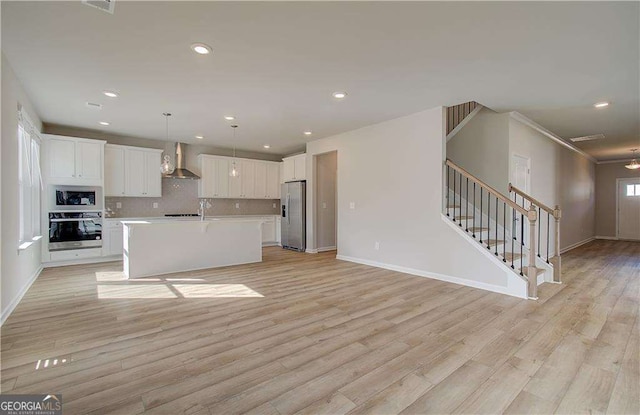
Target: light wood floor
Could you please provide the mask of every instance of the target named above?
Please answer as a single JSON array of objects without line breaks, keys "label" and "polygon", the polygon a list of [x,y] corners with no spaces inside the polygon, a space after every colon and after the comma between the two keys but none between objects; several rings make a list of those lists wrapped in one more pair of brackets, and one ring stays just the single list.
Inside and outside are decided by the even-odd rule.
[{"label": "light wood floor", "polygon": [[452,284],[335,260],[332,253],[307,255],[267,247],[262,264],[177,274],[157,279],[122,281],[117,263],[46,269],[2,328],[1,387],[4,393],[63,393],[64,414],[107,413],[209,414],[372,413],[380,414],[457,413],[640,413],[638,304],[640,291],[640,243],[596,241],[564,255],[564,285],[541,285],[539,302],[527,301]]}]

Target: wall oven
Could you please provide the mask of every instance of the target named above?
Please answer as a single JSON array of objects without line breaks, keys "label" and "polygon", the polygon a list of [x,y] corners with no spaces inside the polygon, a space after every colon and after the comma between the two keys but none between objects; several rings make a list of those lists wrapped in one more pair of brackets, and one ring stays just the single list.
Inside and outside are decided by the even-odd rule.
[{"label": "wall oven", "polygon": [[53,199],[51,205],[51,210],[62,211],[76,210],[91,211],[102,211],[102,187],[74,186],[54,186],[52,190]]},{"label": "wall oven", "polygon": [[102,211],[86,211],[82,212],[49,212],[49,251],[54,251],[102,247]]}]

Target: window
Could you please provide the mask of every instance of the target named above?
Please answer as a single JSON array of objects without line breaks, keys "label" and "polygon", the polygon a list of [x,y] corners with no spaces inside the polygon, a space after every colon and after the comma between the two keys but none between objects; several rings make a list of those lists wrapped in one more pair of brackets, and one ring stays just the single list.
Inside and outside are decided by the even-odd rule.
[{"label": "window", "polygon": [[626,186],[626,196],[640,196],[640,184],[629,184],[627,185]]},{"label": "window", "polygon": [[40,139],[36,130],[26,115],[20,109],[19,114],[18,137],[18,181],[19,193],[18,197],[19,209],[19,249],[25,249],[35,241],[42,237],[41,226],[41,208],[40,204],[42,188],[43,186],[40,167]]}]

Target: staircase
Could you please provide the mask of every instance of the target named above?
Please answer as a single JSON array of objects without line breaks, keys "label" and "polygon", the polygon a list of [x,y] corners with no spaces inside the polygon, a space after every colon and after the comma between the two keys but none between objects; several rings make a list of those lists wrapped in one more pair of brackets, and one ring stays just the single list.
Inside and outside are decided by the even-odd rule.
[{"label": "staircase", "polygon": [[530,299],[537,299],[537,288],[539,284],[546,282],[560,283],[561,261],[559,250],[559,235],[561,212],[559,206],[551,209],[516,187],[509,185],[509,196],[506,196],[447,159],[445,172],[446,188],[444,206],[444,213],[448,219],[458,226],[469,240],[486,248],[487,253],[495,255],[509,270],[527,282],[527,294]]},{"label": "staircase", "polygon": [[456,130],[462,127],[463,121],[477,109],[479,109],[483,106],[474,101],[471,101],[452,106],[446,108],[446,133],[448,138]]}]

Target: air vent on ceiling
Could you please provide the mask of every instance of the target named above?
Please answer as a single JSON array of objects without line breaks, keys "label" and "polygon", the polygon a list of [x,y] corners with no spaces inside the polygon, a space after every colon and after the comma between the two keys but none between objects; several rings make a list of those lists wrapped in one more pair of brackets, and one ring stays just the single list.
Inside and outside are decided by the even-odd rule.
[{"label": "air vent on ceiling", "polygon": [[594,140],[603,139],[605,138],[604,134],[597,134],[595,135],[584,136],[580,137],[570,138],[571,141],[574,142],[590,141]]},{"label": "air vent on ceiling", "polygon": [[114,13],[115,0],[82,0],[82,3],[89,6],[96,8],[109,13],[112,14]]},{"label": "air vent on ceiling", "polygon": [[93,109],[100,110],[102,109],[102,105],[97,103],[87,102],[86,101],[86,106],[89,108]]}]

